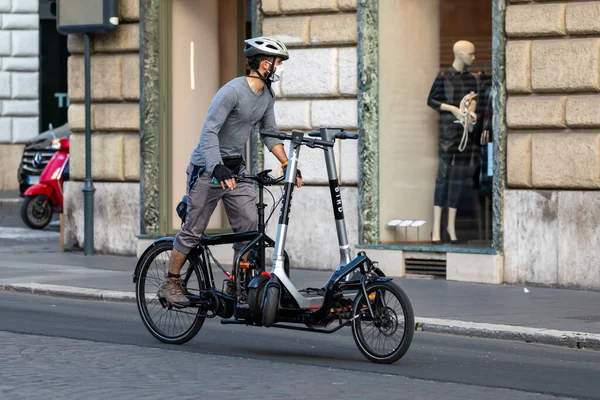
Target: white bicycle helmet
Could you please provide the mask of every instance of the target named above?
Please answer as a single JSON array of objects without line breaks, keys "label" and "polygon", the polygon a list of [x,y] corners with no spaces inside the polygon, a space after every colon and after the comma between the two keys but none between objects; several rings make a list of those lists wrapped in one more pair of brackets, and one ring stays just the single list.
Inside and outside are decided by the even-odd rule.
[{"label": "white bicycle helmet", "polygon": [[285,60],[289,60],[289,54],[286,46],[279,40],[269,37],[257,37],[245,40],[244,55],[249,58],[259,55],[279,57]]}]

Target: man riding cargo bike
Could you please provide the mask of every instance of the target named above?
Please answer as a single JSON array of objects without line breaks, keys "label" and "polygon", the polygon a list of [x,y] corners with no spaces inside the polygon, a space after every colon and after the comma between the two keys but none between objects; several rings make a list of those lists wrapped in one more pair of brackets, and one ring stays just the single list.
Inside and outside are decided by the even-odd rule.
[{"label": "man riding cargo bike", "polygon": [[[136,288],[136,300],[142,321],[152,335],[163,343],[180,344],[188,342],[200,331],[206,318],[221,317],[221,324],[239,324],[330,334],[350,325],[359,351],[372,362],[389,364],[399,360],[409,349],[414,332],[414,315],[410,301],[402,289],[396,284],[362,250],[353,258],[348,238],[334,151],[336,140],[357,140],[359,135],[332,128],[324,128],[307,134],[295,131],[290,134],[276,131],[273,107],[275,98],[270,85],[281,75],[281,62],[289,58],[286,47],[278,40],[261,37],[247,40],[244,51],[251,69],[251,75],[234,79],[221,88],[213,100],[203,127],[200,142],[194,150],[187,171],[187,197],[176,209],[182,221],[182,228],[175,238],[165,237],[155,240],[144,252],[138,261],[133,277]],[[289,258],[285,250],[295,187],[303,184],[298,166],[300,151],[303,146],[323,151],[341,260],[327,281],[319,288],[297,289],[290,279]],[[284,176],[273,178],[268,170],[248,175],[241,153],[253,127],[259,122],[264,143],[282,164]],[[222,198],[233,232],[208,236],[203,233],[217,204]],[[234,253],[232,272],[224,268],[212,254],[211,246],[233,243]],[[263,190],[283,182],[281,198],[274,205],[266,221]],[[266,224],[279,203],[280,210],[275,240],[266,235]],[[222,290],[217,289],[212,267],[213,263],[229,277]],[[270,273],[265,269],[267,248],[273,248],[273,263]],[[289,146],[286,156],[283,141]]]}]

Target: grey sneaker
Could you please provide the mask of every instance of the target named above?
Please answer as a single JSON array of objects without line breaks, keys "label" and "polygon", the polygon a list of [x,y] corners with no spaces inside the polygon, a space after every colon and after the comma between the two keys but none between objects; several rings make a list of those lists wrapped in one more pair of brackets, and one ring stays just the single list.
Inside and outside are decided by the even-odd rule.
[{"label": "grey sneaker", "polygon": [[188,298],[184,294],[184,289],[181,281],[179,278],[175,278],[165,278],[161,284],[159,290],[159,295],[175,306],[180,307],[187,307],[190,303]]}]

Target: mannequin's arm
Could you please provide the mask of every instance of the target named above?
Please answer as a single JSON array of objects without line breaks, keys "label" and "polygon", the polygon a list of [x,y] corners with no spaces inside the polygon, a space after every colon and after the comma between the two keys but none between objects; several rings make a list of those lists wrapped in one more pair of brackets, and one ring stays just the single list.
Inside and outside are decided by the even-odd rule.
[{"label": "mannequin's arm", "polygon": [[440,108],[441,111],[451,112],[454,116],[458,116],[458,115],[460,112],[459,108],[455,106],[443,103]]},{"label": "mannequin's arm", "polygon": [[443,77],[440,73],[434,81],[427,99],[427,105],[438,112],[443,111],[449,111],[442,108],[444,106],[443,101],[445,100],[444,91],[444,84]]},{"label": "mannequin's arm", "polygon": [[445,112],[449,112],[456,116],[458,115],[460,111],[458,107],[444,103],[443,102],[446,98],[444,92],[444,78],[442,74],[439,74],[436,78],[433,84],[429,94],[427,102],[428,106],[439,112],[441,111]]}]

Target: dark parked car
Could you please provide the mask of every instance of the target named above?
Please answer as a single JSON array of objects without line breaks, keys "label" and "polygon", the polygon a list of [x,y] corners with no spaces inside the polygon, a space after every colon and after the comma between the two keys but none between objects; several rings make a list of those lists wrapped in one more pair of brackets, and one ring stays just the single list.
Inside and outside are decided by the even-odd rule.
[{"label": "dark parked car", "polygon": [[[21,163],[18,170],[18,177],[20,192],[22,196],[28,187],[39,182],[40,176],[50,159],[56,151],[52,146],[53,135],[49,130],[40,134],[26,143],[23,153]],[[54,134],[57,138],[65,137],[70,138],[71,132],[67,123],[53,130]]]}]

